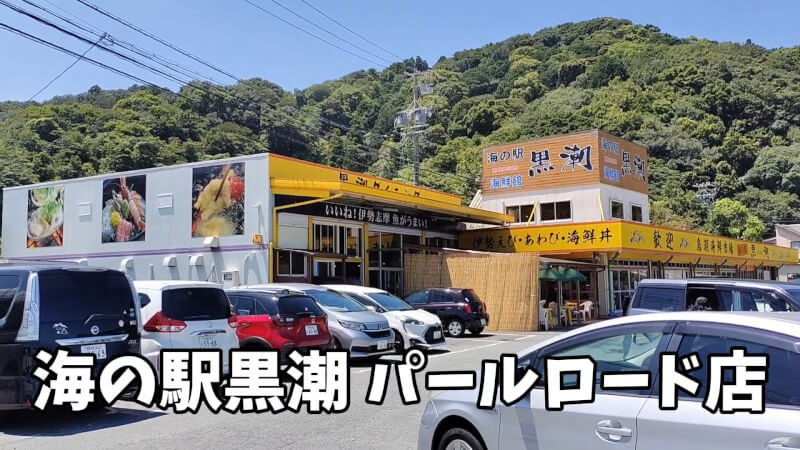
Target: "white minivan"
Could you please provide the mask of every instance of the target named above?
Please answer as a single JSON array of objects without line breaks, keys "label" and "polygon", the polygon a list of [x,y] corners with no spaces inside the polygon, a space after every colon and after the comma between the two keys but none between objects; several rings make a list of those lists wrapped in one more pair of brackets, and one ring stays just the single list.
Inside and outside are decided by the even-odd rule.
[{"label": "white minivan", "polygon": [[160,371],[160,350],[165,349],[220,349],[222,353],[222,368],[224,374],[229,374],[229,350],[240,347],[236,330],[237,320],[230,302],[221,285],[213,283],[197,281],[154,280],[152,281],[133,281],[141,306],[142,320],[144,324],[142,336],[141,353]]},{"label": "white minivan", "polygon": [[415,309],[403,300],[386,291],[375,288],[353,285],[325,285],[330,289],[345,293],[369,309],[376,311],[386,317],[395,333],[395,350],[401,353],[406,349],[414,347],[430,349],[442,347],[446,344],[440,317],[421,309]]}]

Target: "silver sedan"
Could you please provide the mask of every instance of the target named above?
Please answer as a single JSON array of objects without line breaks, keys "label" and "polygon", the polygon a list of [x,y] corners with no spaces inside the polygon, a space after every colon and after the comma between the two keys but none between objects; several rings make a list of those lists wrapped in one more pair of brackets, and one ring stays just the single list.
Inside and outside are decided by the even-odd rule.
[{"label": "silver sedan", "polygon": [[[499,399],[495,409],[477,408],[478,390],[449,391],[436,396],[428,403],[421,422],[418,445],[419,450],[560,449],[668,450],[681,449],[727,450],[745,449],[790,450],[800,448],[800,334],[800,313],[694,313],[678,312],[633,316],[610,320],[578,329],[541,343],[520,353],[518,371],[532,368],[539,374],[546,374],[544,362],[547,357],[591,356],[597,365],[593,403],[564,405],[561,411],[547,410],[543,379],[521,401],[505,406]],[[748,355],[769,355],[763,413],[736,412],[731,414],[712,413],[703,406],[709,385],[708,355],[730,354],[732,349],[742,347]],[[676,410],[661,409],[659,401],[659,360],[663,352],[674,352],[679,358],[696,353],[703,365],[700,369],[682,373],[700,382],[700,390],[694,396],[678,388]],[[649,372],[651,388],[631,389],[603,389],[600,374],[611,372]],[[578,383],[575,376],[563,375],[560,384]],[[719,381],[728,384],[735,380],[730,370]]]}]

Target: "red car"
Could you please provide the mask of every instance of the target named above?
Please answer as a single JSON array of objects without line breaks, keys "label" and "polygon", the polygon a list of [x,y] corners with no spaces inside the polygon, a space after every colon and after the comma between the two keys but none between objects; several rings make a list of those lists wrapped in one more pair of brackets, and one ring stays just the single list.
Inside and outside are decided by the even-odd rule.
[{"label": "red car", "polygon": [[311,348],[328,348],[332,340],[328,329],[327,316],[311,296],[285,291],[275,291],[239,288],[225,291],[237,313],[238,321],[237,332],[241,348],[269,348],[279,350],[284,361],[293,348],[305,354]]}]

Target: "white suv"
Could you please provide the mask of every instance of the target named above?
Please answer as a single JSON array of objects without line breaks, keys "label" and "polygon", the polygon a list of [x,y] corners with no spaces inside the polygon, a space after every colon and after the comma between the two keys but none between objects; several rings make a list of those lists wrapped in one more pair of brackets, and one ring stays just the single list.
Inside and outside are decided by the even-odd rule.
[{"label": "white suv", "polygon": [[412,347],[431,348],[441,347],[446,344],[441,321],[438,316],[420,309],[415,309],[404,301],[386,291],[374,288],[352,285],[326,285],[327,288],[347,294],[363,305],[380,313],[388,319],[390,327],[395,331],[395,348],[399,352]]},{"label": "white suv", "polygon": [[229,374],[229,350],[240,347],[236,330],[237,322],[231,303],[220,285],[210,282],[166,280],[162,281],[134,281],[141,307],[144,329],[142,336],[141,353],[160,371],[160,349],[220,349],[222,353],[222,369],[224,374]]}]

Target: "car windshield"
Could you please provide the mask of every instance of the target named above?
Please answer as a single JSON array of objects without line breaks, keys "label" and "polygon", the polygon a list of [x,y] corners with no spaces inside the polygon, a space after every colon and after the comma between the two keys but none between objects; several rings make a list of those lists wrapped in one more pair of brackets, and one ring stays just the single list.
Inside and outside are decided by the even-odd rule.
[{"label": "car windshield", "polygon": [[389,311],[400,311],[409,310],[413,309],[409,304],[399,298],[392,295],[388,293],[376,292],[378,293],[368,293],[367,295],[385,309]]},{"label": "car windshield", "polygon": [[349,297],[337,292],[326,290],[310,290],[305,292],[315,299],[322,306],[336,312],[349,312],[366,311],[366,308],[356,301]]},{"label": "car windshield", "polygon": [[231,314],[231,304],[224,291],[217,288],[207,288],[198,287],[192,288],[167,289],[162,293],[162,310],[164,315],[170,319],[186,321],[199,320],[214,320],[227,319]]}]

